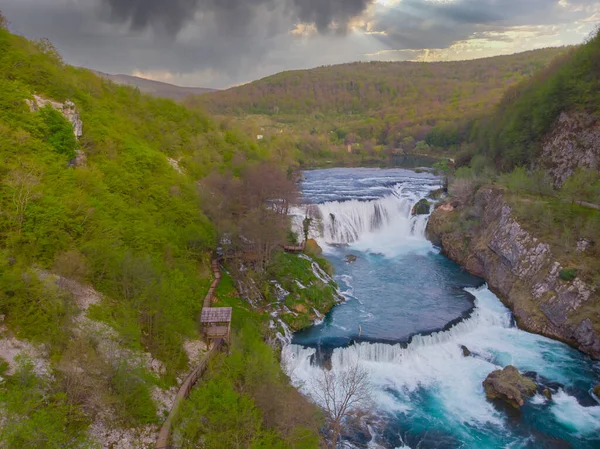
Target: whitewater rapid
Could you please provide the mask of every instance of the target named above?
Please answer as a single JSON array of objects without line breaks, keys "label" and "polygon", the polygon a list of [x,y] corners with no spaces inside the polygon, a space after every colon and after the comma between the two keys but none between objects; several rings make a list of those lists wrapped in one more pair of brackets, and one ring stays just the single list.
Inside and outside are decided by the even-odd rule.
[{"label": "whitewater rapid", "polygon": [[[424,237],[427,217],[411,217],[412,205],[436,185],[430,179],[416,180],[400,173],[394,185],[370,185],[362,190],[363,171],[348,182],[342,198],[332,197],[326,173],[316,175],[308,182],[312,197],[324,202],[317,205],[322,221],[321,227],[311,231],[325,249],[325,253],[341,272],[337,279],[348,301],[312,329],[297,335],[293,343],[282,347],[282,364],[294,385],[317,402],[316,381],[322,374],[324,359],[330,360],[330,368],[338,373],[358,364],[368,371],[376,407],[376,423],[370,426],[371,440],[362,442],[373,448],[417,447],[422,448],[532,448],[569,446],[583,449],[600,447],[600,406],[588,391],[600,376],[600,366],[562,343],[518,330],[510,312],[486,286],[459,288],[466,278],[453,282],[451,276],[460,276]],[[525,404],[518,419],[486,400],[482,382],[490,372],[511,364],[523,372],[534,372],[540,383],[548,384],[554,393],[551,401],[539,394]],[[431,315],[433,329],[445,317],[451,317],[453,301],[465,301],[465,295],[474,301],[471,310],[446,329],[409,334],[400,330],[412,322]],[[375,342],[361,341],[356,332],[357,322],[367,334],[371,333]],[[344,263],[345,253],[357,255],[360,264],[355,266]],[[432,264],[443,264],[439,272],[421,273],[419,267],[430,271]],[[388,286],[386,296],[377,292],[378,285],[389,280]],[[352,198],[352,184],[361,192],[358,199]],[[464,357],[463,348],[468,348],[472,356]],[[378,276],[378,283],[369,283],[371,276]],[[412,311],[423,307],[417,319]],[[380,194],[365,199],[375,189]],[[399,289],[396,299],[389,289]],[[390,343],[396,334],[398,343]]]}]

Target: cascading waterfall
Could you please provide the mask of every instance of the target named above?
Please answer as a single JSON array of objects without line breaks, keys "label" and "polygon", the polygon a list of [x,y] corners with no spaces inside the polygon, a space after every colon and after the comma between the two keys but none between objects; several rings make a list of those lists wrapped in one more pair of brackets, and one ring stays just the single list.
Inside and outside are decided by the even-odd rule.
[{"label": "cascading waterfall", "polygon": [[[600,406],[589,392],[600,374],[600,366],[562,343],[522,331],[517,328],[508,309],[481,282],[442,256],[424,237],[428,216],[412,216],[412,205],[438,186],[429,174],[421,178],[402,170],[337,169],[307,172],[305,182],[310,192],[306,199],[316,201],[321,223],[310,235],[318,240],[337,272],[336,280],[344,287],[345,302],[309,329],[296,333],[282,349],[282,364],[294,384],[305,394],[318,401],[315,388],[325,366],[339,373],[358,364],[369,373],[377,421],[368,425],[371,438],[359,441],[360,445],[375,448],[533,448],[567,446],[584,449],[600,448]],[[540,394],[525,403],[519,419],[515,420],[486,399],[482,382],[490,372],[511,364],[522,372],[535,371],[537,379],[553,391],[552,400]],[[306,211],[297,212],[296,226],[299,231]],[[316,270],[317,275],[328,281],[328,276]],[[351,193],[354,187],[358,193],[353,197]]]},{"label": "cascading waterfall", "polygon": [[[312,237],[322,241],[327,244],[340,245],[350,244],[359,240],[367,235],[376,233],[391,228],[400,236],[424,236],[428,216],[411,216],[412,208],[418,198],[413,194],[405,193],[400,189],[382,198],[374,200],[354,200],[326,202],[315,206],[318,211],[318,226],[313,226]],[[294,228],[300,235],[302,227],[302,220],[306,213],[306,209],[298,209],[295,215]]]}]

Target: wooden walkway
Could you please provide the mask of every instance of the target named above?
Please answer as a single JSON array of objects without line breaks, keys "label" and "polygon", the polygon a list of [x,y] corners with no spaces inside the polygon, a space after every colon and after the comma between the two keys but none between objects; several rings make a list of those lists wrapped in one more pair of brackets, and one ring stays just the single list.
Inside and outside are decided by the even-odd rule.
[{"label": "wooden walkway", "polygon": [[[176,395],[175,400],[167,418],[160,429],[157,440],[155,445],[155,449],[171,449],[170,441],[173,422],[183,402],[189,395],[192,388],[204,373],[210,361],[218,352],[223,344],[222,340],[214,340],[213,345],[210,350],[206,353],[196,366],[191,370],[182,383]],[[203,308],[210,308],[213,300],[214,294],[222,278],[218,260],[212,260],[212,268],[214,279],[206,296],[203,303]]]},{"label": "wooden walkway", "polygon": [[283,250],[288,253],[302,253],[304,250],[305,249],[303,245],[295,246],[286,245],[282,245]]}]

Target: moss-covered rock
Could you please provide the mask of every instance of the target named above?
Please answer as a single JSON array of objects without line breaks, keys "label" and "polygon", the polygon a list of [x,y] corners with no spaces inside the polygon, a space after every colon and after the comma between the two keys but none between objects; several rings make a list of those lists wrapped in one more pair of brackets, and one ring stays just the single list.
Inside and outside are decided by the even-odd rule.
[{"label": "moss-covered rock", "polygon": [[349,254],[345,257],[345,261],[348,263],[352,263],[356,262],[357,258],[357,256],[352,254]]},{"label": "moss-covered rock", "polygon": [[308,255],[312,257],[317,257],[321,255],[322,253],[322,249],[314,239],[308,239],[306,242],[304,251]]},{"label": "moss-covered rock", "polygon": [[521,407],[524,403],[524,398],[534,395],[537,391],[537,387],[534,381],[523,375],[514,366],[510,365],[501,370],[491,372],[483,382],[483,386],[485,390],[488,399],[498,399],[503,401],[516,408]]},{"label": "moss-covered rock", "polygon": [[426,215],[430,213],[431,207],[431,203],[426,199],[421,199],[420,201],[415,204],[412,210],[412,215]]}]

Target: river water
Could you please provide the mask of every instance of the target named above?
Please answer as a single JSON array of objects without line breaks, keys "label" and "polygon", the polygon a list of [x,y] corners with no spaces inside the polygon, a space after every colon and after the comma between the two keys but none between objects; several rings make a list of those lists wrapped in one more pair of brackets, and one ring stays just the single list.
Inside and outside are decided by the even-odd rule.
[{"label": "river water", "polygon": [[[375,414],[368,422],[369,431],[353,437],[355,442],[373,448],[600,448],[600,404],[590,391],[600,378],[600,364],[564,344],[519,330],[510,312],[484,284],[483,280],[470,275],[442,255],[424,236],[427,217],[410,217],[413,204],[440,184],[433,175],[398,169],[329,169],[304,172],[303,193],[306,202],[316,204],[322,218],[312,231],[336,269],[336,279],[347,302],[336,307],[319,323],[294,335],[290,344],[283,348],[283,363],[294,384],[317,401],[315,382],[326,365],[337,372],[359,364],[369,373]],[[551,401],[538,393],[518,411],[493,404],[486,399],[482,382],[490,372],[510,364],[535,377],[541,388],[547,387],[554,393]],[[354,264],[346,261],[347,255],[357,256]],[[463,356],[463,345],[471,351],[471,356]]]}]

